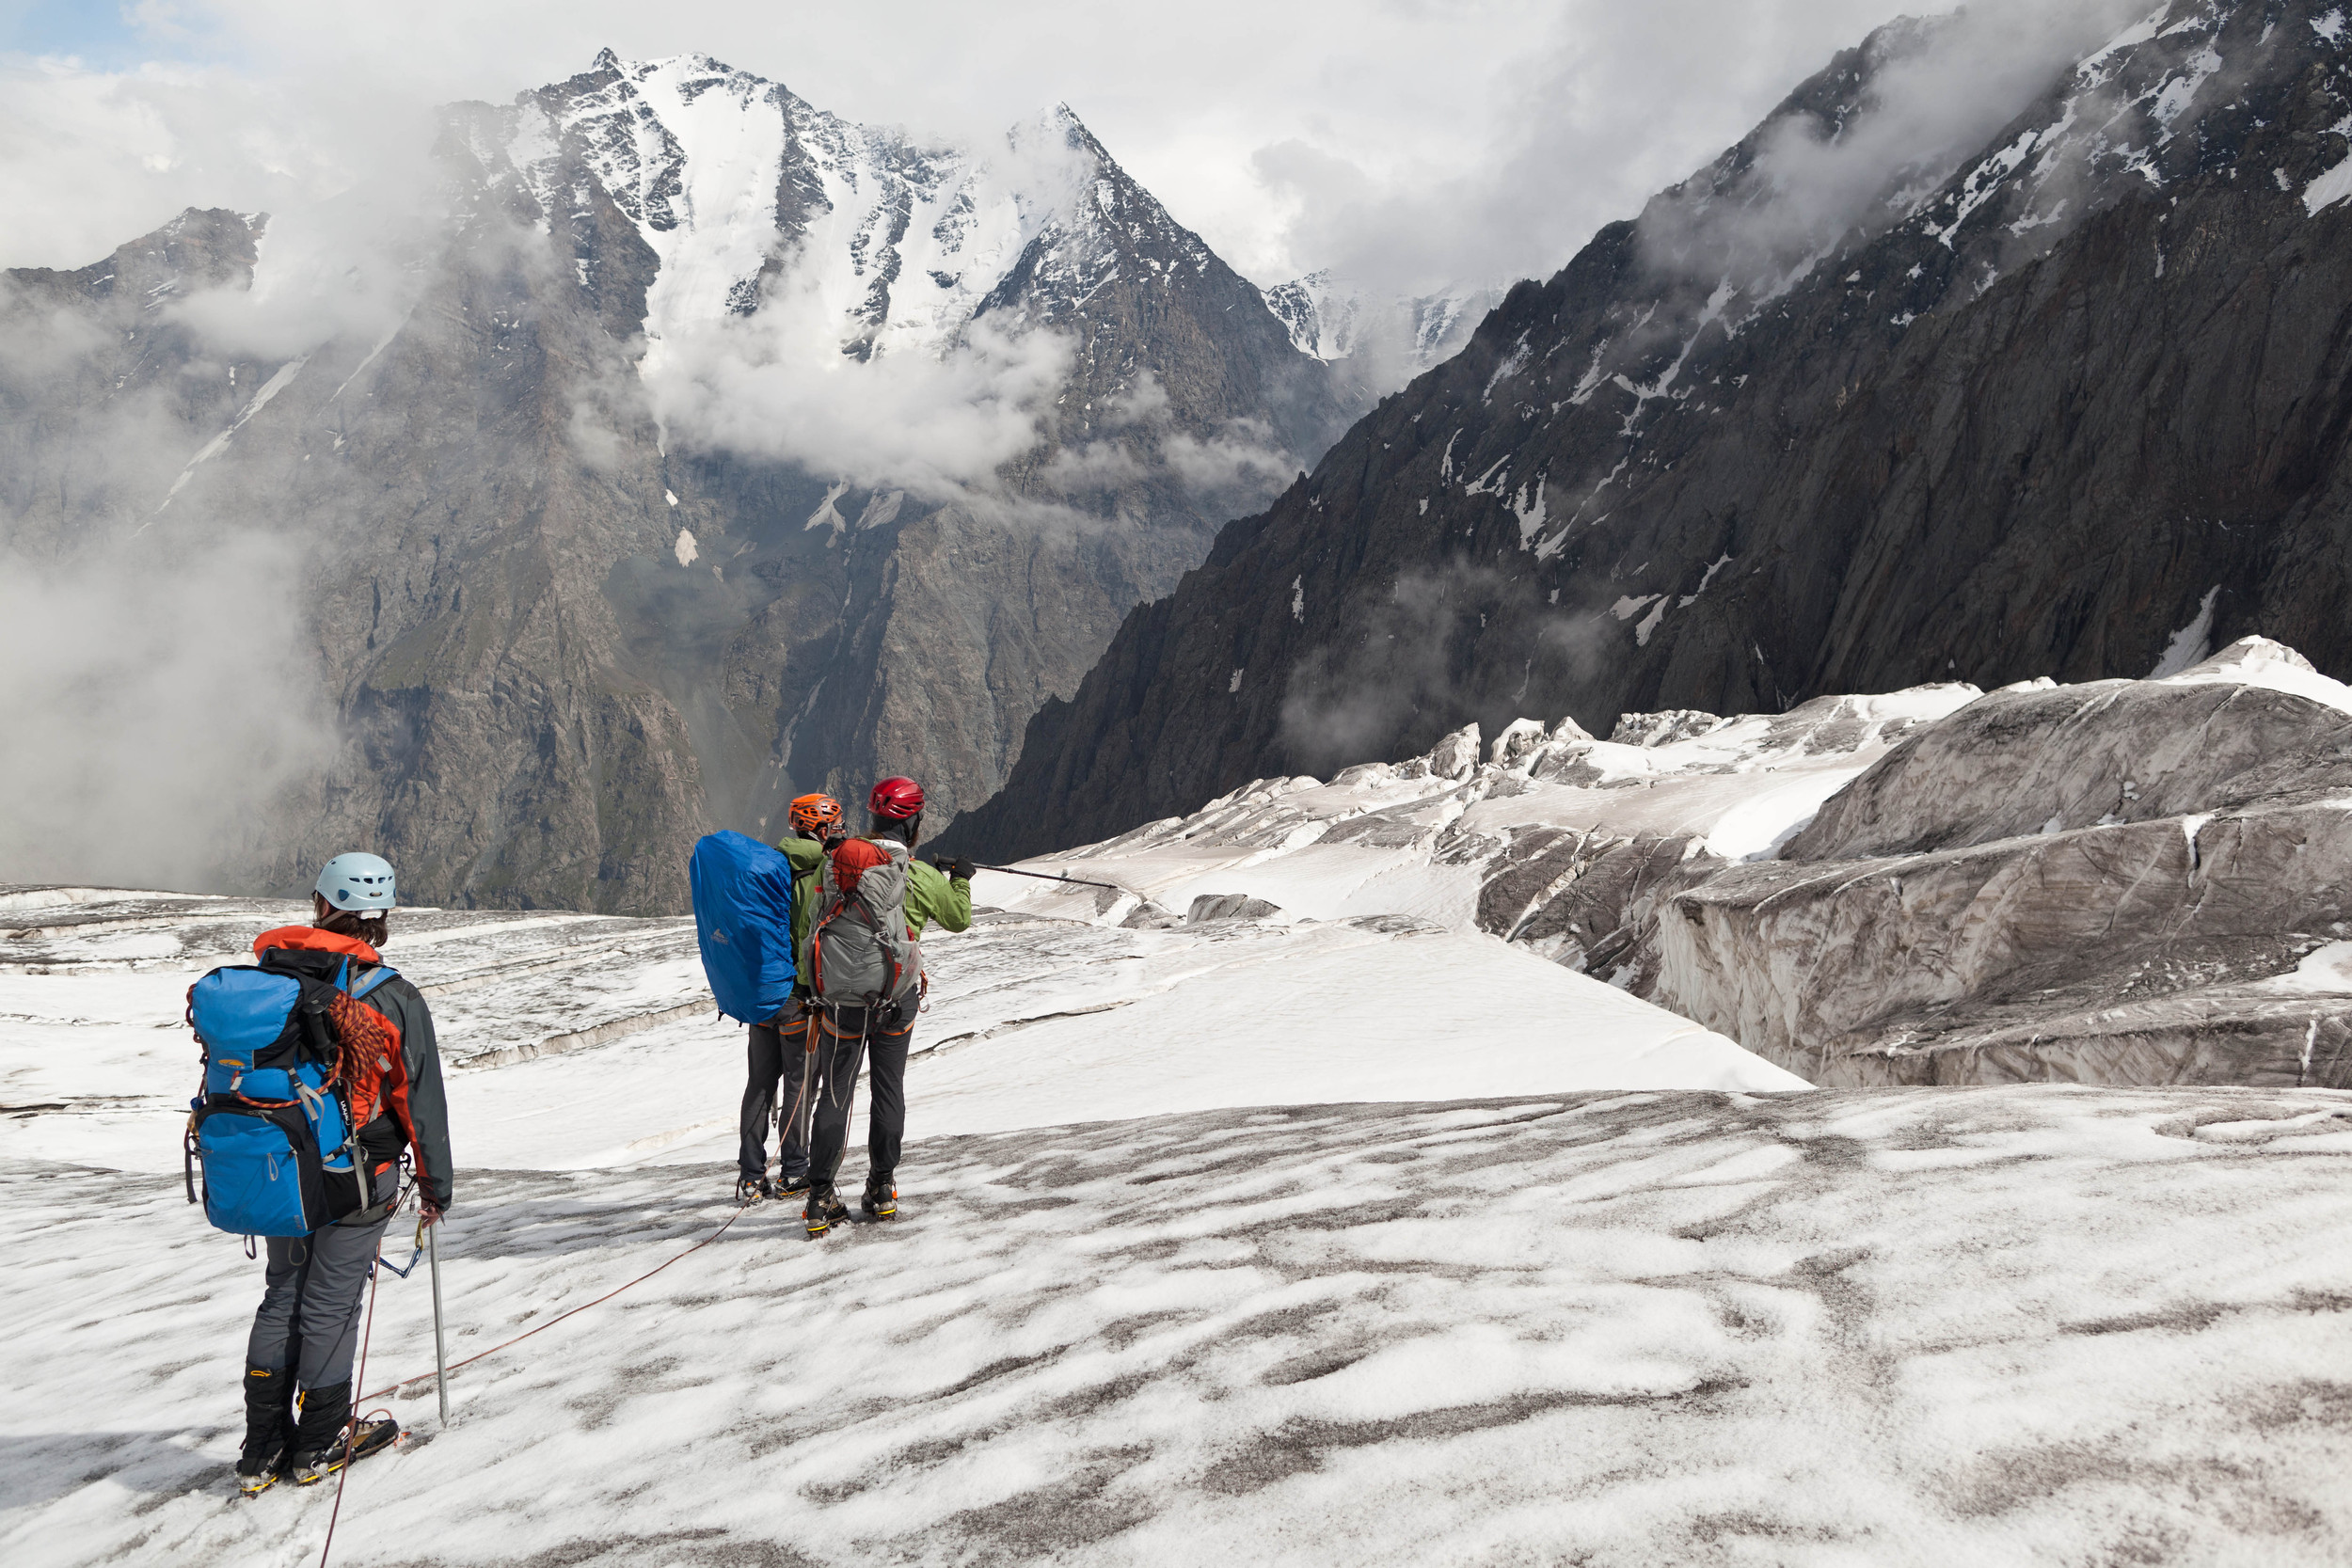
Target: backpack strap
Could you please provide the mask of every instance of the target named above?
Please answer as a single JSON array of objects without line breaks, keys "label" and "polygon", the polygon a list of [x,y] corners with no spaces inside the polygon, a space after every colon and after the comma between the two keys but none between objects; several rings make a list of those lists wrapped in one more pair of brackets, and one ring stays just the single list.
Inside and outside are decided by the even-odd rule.
[{"label": "backpack strap", "polygon": [[399,977],[397,971],[388,966],[379,966],[371,971],[355,985],[348,988],[350,993],[355,999],[363,998],[383,983],[390,979]]}]

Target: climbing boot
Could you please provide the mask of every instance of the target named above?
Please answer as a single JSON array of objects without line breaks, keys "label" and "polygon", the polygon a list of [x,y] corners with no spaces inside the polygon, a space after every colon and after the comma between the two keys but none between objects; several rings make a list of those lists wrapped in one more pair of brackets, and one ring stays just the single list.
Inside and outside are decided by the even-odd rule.
[{"label": "climbing boot", "polygon": [[317,1468],[342,1442],[351,1413],[351,1385],[347,1382],[333,1386],[303,1389],[297,1420],[290,1441],[291,1469],[297,1484],[314,1484],[322,1473]]},{"label": "climbing boot", "polygon": [[294,1462],[292,1476],[297,1486],[314,1485],[348,1465],[389,1447],[399,1439],[401,1433],[397,1422],[388,1416],[358,1420],[351,1425],[351,1431],[320,1452],[298,1455]]},{"label": "climbing boot", "polygon": [[808,1235],[812,1238],[822,1237],[834,1225],[848,1220],[849,1211],[830,1186],[811,1188],[804,1210],[804,1219]]},{"label": "climbing boot", "polygon": [[243,1380],[247,1428],[236,1468],[242,1497],[251,1497],[271,1487],[287,1469],[294,1374],[291,1369],[270,1369],[248,1364]]},{"label": "climbing boot", "polygon": [[869,1174],[859,1207],[867,1220],[895,1220],[898,1213],[895,1185],[892,1176],[887,1173]]},{"label": "climbing boot", "polygon": [[735,1199],[739,1206],[748,1206],[760,1200],[772,1198],[778,1196],[772,1181],[764,1175],[756,1178],[749,1177],[739,1178],[735,1189]]}]

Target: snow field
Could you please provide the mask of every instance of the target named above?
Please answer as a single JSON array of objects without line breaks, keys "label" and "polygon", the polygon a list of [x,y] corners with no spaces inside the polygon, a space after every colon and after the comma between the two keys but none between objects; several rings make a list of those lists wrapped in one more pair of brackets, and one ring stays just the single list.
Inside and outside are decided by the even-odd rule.
[{"label": "snow field", "polygon": [[[1477,930],[1480,893],[1517,825],[1704,834],[1718,854],[1763,855],[1915,721],[1968,695],[1938,687],[1640,747],[1554,737],[1480,766],[1475,736],[1333,781],[1263,780],[1190,816],[1037,863],[1118,890],[981,874],[974,930],[927,941],[932,984],[910,1068],[904,1221],[806,1243],[795,1209],[764,1204],[655,1277],[453,1377],[456,1425],[435,1432],[424,1281],[385,1280],[369,1377],[422,1441],[355,1471],[336,1560],[389,1563],[1276,1562],[2323,1563],[2352,1555],[2352,1411],[2351,1094],[2218,1089],[1810,1092],[1724,1037]],[[0,1554],[8,1563],[314,1561],[328,1502],[284,1487],[248,1505],[229,1501],[237,1367],[261,1271],[183,1203],[176,1141],[195,1057],[179,1015],[187,983],[299,907],[76,891],[0,912],[0,1197],[28,1245],[0,1292],[26,1352],[0,1386]],[[427,990],[443,1034],[461,1181],[445,1249],[454,1359],[489,1349],[675,1257],[727,1218],[743,1031],[710,1017],[687,922],[402,911],[387,957]],[[1182,919],[1200,894],[1247,894],[1280,907],[1264,919]],[[2317,986],[2342,960],[2325,948],[2279,986]]]},{"label": "snow field", "polygon": [[[1932,1092],[1573,1094],[1481,1102],[1230,1110],[924,1142],[909,1158],[903,1221],[807,1243],[785,1207],[755,1207],[717,1242],[618,1298],[453,1377],[455,1424],[435,1433],[428,1379],[389,1402],[427,1440],[354,1471],[335,1549],[341,1563],[1359,1562],[1581,1560],[1597,1563],[2339,1562],[2352,1544],[2352,1335],[2347,1095],[2026,1088]],[[0,1286],[23,1351],[10,1369],[0,1552],[12,1563],[292,1563],[314,1557],[330,1504],[323,1490],[230,1501],[236,1355],[259,1275],[231,1241],[187,1223],[176,1181],[4,1160],[0,1186],[24,1243]],[[724,1218],[722,1169],[474,1175],[444,1247],[454,1357],[489,1346],[667,1259]],[[431,1369],[423,1276],[383,1283],[368,1381],[381,1386]]]},{"label": "snow field", "polygon": [[[1328,924],[1285,927],[1225,921],[1180,931],[1130,931],[1009,919],[939,944],[932,1009],[917,1027],[910,1073],[910,1132],[972,1132],[1248,1105],[1296,1105],[1337,1098],[1415,1101],[1584,1088],[1658,1086],[1800,1090],[1804,1083],[1692,1022],[1477,933]],[[1058,950],[1041,963],[1041,940]]]},{"label": "snow field", "polygon": [[[1195,1109],[1367,1098],[1424,1099],[1603,1087],[1802,1088],[1802,1081],[1681,1018],[1470,930],[1445,931],[1408,919],[1319,923],[1218,922],[1169,930],[1127,930],[1074,918],[984,914],[968,934],[933,933],[925,945],[932,984],[909,1073],[911,1138]],[[384,957],[424,990],[439,1030],[459,1168],[567,1169],[730,1158],[746,1061],[743,1028],[712,1012],[689,921],[401,911]],[[301,906],[250,900],[230,914],[201,901],[150,895],[138,903],[87,905],[0,964],[0,1105],[43,1108],[0,1118],[0,1153],[161,1173],[181,1170],[180,1133],[199,1059],[183,1020],[187,986],[213,965],[243,961],[255,932],[299,918]],[[1454,993],[1425,994],[1436,978]]]}]

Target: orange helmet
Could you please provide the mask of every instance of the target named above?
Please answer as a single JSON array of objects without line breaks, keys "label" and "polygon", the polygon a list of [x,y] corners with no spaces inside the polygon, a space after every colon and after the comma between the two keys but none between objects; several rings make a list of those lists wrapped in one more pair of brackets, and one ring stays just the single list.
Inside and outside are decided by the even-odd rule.
[{"label": "orange helmet", "polygon": [[797,798],[790,803],[787,821],[794,831],[808,837],[821,839],[845,832],[845,812],[839,801],[829,795],[815,793]]}]

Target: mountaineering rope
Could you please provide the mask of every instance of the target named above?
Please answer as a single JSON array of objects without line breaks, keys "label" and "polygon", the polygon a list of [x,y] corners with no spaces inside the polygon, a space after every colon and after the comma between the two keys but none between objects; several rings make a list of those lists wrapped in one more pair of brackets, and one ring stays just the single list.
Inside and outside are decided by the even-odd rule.
[{"label": "mountaineering rope", "polygon": [[[796,1094],[790,1114],[794,1136],[799,1138],[803,1156],[807,1156],[812,1132],[802,1126],[802,1111],[808,1099],[818,1035],[818,1017],[804,1014],[803,1049],[800,1087]],[[785,1117],[780,1104],[776,1122],[779,1175],[782,1171],[786,1156]],[[809,1108],[813,1117],[813,1104]]]},{"label": "mountaineering rope", "polygon": [[[716,1241],[745,1211],[739,1207],[715,1231],[645,1274],[628,1281],[595,1300],[573,1308],[502,1343],[468,1357],[436,1375],[444,1380],[447,1373],[501,1351],[620,1293]],[[350,1451],[360,1418],[359,1408],[365,1402],[392,1394],[405,1384],[399,1382],[355,1399],[350,1434],[346,1437],[346,1458],[339,1480],[336,1501],[320,1559],[320,1568],[325,1568],[342,1498],[342,1489],[352,1465]],[[355,1386],[363,1386],[368,1342],[372,1323],[376,1276],[371,1269],[369,1307],[360,1347],[358,1373],[354,1380]]]},{"label": "mountaineering rope", "polygon": [[[656,1267],[592,1301],[585,1303],[503,1342],[454,1363],[447,1370],[453,1371],[501,1351],[612,1297],[661,1272],[677,1261],[716,1241],[746,1210],[739,1207],[715,1231]],[[406,1379],[361,1396],[362,1401],[383,1397],[418,1379]]]},{"label": "mountaineering rope", "polygon": [[[341,1504],[353,1463],[362,1417],[358,1408],[359,1402],[355,1402],[342,1437],[344,1459],[340,1470],[335,1500],[320,1558],[320,1568],[325,1568],[340,1513]],[[368,1306],[359,1352],[358,1370],[354,1379],[355,1386],[364,1386],[364,1373],[369,1342],[372,1333],[373,1310],[380,1276],[371,1265]],[[395,1197],[396,1209],[400,1199]]]}]

